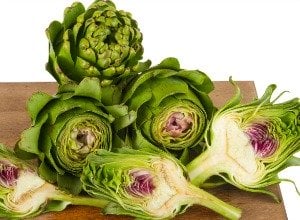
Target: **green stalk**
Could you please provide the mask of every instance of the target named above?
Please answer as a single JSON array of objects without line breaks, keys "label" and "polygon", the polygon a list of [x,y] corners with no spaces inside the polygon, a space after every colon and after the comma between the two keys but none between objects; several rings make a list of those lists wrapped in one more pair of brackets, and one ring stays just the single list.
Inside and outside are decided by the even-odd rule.
[{"label": "green stalk", "polygon": [[193,185],[190,185],[190,189],[194,200],[194,204],[198,204],[202,206],[206,207],[216,212],[229,219],[236,220],[236,219],[240,219],[241,215],[241,210],[221,200],[207,192]]},{"label": "green stalk", "polygon": [[225,167],[226,166],[222,166],[222,158],[218,157],[215,157],[213,152],[210,150],[206,150],[206,151],[192,161],[186,166],[187,170],[190,180],[195,186],[199,186],[203,184],[208,178],[219,173],[220,173],[220,168],[224,169]]},{"label": "green stalk", "polygon": [[70,202],[70,204],[75,205],[91,206],[101,208],[105,208],[109,201],[102,199],[98,199],[90,197],[79,196],[75,196],[68,194],[65,193],[61,191],[58,191],[57,193],[51,196],[50,195],[50,199],[60,201]]}]

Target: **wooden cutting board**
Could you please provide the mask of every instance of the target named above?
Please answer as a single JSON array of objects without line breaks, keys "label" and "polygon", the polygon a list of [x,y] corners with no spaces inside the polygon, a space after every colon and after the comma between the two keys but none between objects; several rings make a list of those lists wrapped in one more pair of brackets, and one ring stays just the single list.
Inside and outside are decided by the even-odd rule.
[{"label": "wooden cutting board", "polygon": [[[13,147],[21,132],[30,125],[30,121],[26,111],[26,102],[32,93],[39,91],[47,92],[54,95],[58,86],[54,83],[0,83],[0,142]],[[282,220],[287,219],[283,203],[277,203],[267,196],[263,195],[245,192],[234,188],[230,186],[223,186],[209,191],[221,199],[235,206],[239,207],[243,210],[242,219],[247,220]],[[48,220],[88,219],[99,220],[108,219],[112,220],[125,219],[132,219],[132,218],[120,216],[106,216],[102,215],[99,209],[91,207],[75,206],[69,206],[66,210],[56,213],[48,213],[35,218],[39,220]],[[211,96],[216,106],[220,107],[233,95],[234,91],[233,86],[227,82],[215,82],[215,89]],[[176,219],[201,219],[205,220],[220,219],[224,218],[205,208],[197,206],[193,206],[185,213],[176,217]],[[255,83],[248,81],[238,82],[244,97],[243,102],[251,101],[256,96]],[[281,198],[280,187],[276,185],[269,188]]]}]

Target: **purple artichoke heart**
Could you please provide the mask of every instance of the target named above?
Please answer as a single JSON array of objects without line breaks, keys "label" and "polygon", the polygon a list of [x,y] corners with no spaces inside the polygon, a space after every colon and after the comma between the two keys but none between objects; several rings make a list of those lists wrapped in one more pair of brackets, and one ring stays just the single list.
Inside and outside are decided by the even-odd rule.
[{"label": "purple artichoke heart", "polygon": [[135,171],[131,173],[131,178],[132,176],[133,181],[129,187],[128,188],[128,192],[132,195],[138,197],[144,197],[152,194],[152,193],[155,188],[151,174],[149,172],[142,170],[138,171]]},{"label": "purple artichoke heart", "polygon": [[185,116],[183,113],[179,112],[174,112],[169,118],[167,122],[165,130],[173,137],[178,137],[183,133],[187,132],[192,126],[192,118],[189,116]]},{"label": "purple artichoke heart", "polygon": [[19,175],[19,169],[16,167],[5,163],[1,161],[0,164],[0,185],[4,186],[5,187],[10,187],[14,186]]},{"label": "purple artichoke heart", "polygon": [[267,124],[255,123],[246,132],[246,133],[249,137],[254,150],[257,156],[261,158],[265,158],[270,156],[273,155],[278,147],[278,142],[269,132]]}]

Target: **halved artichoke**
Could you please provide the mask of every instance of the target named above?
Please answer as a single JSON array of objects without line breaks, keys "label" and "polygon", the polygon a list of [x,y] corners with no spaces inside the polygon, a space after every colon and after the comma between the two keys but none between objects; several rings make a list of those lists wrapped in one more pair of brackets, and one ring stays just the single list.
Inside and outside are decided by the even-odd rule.
[{"label": "halved artichoke", "polygon": [[241,211],[222,201],[210,194],[192,185],[185,177],[184,168],[179,161],[170,155],[162,151],[157,151],[152,153],[130,149],[122,148],[115,153],[102,149],[98,150],[88,156],[81,178],[84,190],[93,197],[111,201],[102,211],[106,214],[112,214],[129,215],[143,219],[168,219],[174,217],[178,214],[183,213],[190,205],[197,204],[207,207],[229,219],[237,219],[241,216]]},{"label": "halved artichoke", "polygon": [[21,219],[33,217],[45,212],[56,211],[62,211],[68,204],[94,206],[102,208],[107,204],[107,200],[95,199],[88,197],[77,196],[71,195],[57,189],[57,187],[47,182],[39,177],[34,166],[16,157],[14,153],[1,144],[0,145],[0,218],[11,219]]},{"label": "halved artichoke", "polygon": [[268,194],[277,200],[277,196],[266,189],[267,186],[278,183],[282,181],[277,174],[282,170],[290,166],[300,165],[300,159],[293,156],[295,153],[300,151],[300,105],[299,98],[295,98],[282,103],[275,103],[276,99],[271,102],[271,97],[276,87],[275,85],[270,85],[266,90],[262,97],[247,104],[241,104],[241,94],[239,89],[236,84],[236,95],[223,107],[215,114],[205,136],[207,145],[207,149],[186,166],[191,180],[194,184],[200,186],[209,185],[213,185],[211,176],[218,176],[227,182],[243,190],[254,192],[260,192]]}]

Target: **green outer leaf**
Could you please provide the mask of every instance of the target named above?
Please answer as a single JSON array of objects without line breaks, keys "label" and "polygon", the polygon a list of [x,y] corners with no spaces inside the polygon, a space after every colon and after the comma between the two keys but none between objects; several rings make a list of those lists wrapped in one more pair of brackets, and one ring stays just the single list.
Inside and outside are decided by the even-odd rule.
[{"label": "green outer leaf", "polygon": [[296,166],[300,166],[300,158],[293,156],[291,157],[287,160],[285,164],[287,166],[285,167]]},{"label": "green outer leaf", "polygon": [[134,122],[135,122],[137,116],[135,111],[131,111],[126,115],[121,117],[115,120],[113,124],[114,124],[114,127],[115,131],[118,131],[122,129],[127,127]]},{"label": "green outer leaf", "polygon": [[76,23],[77,19],[77,17],[81,14],[85,12],[85,9],[81,2],[75,2],[70,6],[72,7],[67,7],[64,12],[64,18],[63,23],[65,31],[67,29],[68,29]]},{"label": "green outer leaf", "polygon": [[79,177],[76,177],[72,175],[65,174],[63,175],[57,175],[57,183],[59,188],[71,193],[71,194],[76,195],[77,195],[81,192],[82,188],[82,185],[80,181]]},{"label": "green outer leaf", "polygon": [[159,63],[161,64],[159,64],[154,68],[161,69],[169,69],[177,71],[181,70],[180,69],[180,64],[177,58],[171,57],[167,57],[169,58],[166,58]]},{"label": "green outer leaf", "polygon": [[48,118],[47,114],[46,116],[45,114],[44,116],[41,120],[32,127],[24,131],[21,135],[20,141],[18,143],[18,148],[24,151],[34,154],[39,155],[37,156],[42,157],[42,152],[40,152],[39,147],[39,137],[41,129],[41,128]]},{"label": "green outer leaf", "polygon": [[78,86],[74,91],[75,92],[74,95],[76,96],[80,96],[89,97],[99,101],[101,100],[101,87],[99,79],[95,78],[86,78],[82,80]]},{"label": "green outer leaf", "polygon": [[114,85],[108,85],[110,86],[105,86],[100,89],[102,89],[102,93],[101,102],[104,104],[102,105],[108,106],[115,105],[121,103],[121,101],[122,89]]},{"label": "green outer leaf", "polygon": [[36,121],[37,117],[39,113],[49,101],[53,99],[53,97],[45,93],[41,92],[38,92],[31,96],[27,103],[27,110],[29,114],[33,124],[34,125]]},{"label": "green outer leaf", "polygon": [[46,30],[46,34],[49,40],[51,47],[55,48],[54,47],[54,45],[53,45],[56,39],[63,29],[63,28],[62,24],[58,21],[55,21],[51,22],[49,26]]},{"label": "green outer leaf", "polygon": [[177,76],[181,77],[182,79],[186,80],[191,84],[199,91],[207,93],[213,91],[214,87],[213,83],[208,76],[204,73],[200,71],[196,70],[182,70],[178,72]]},{"label": "green outer leaf", "polygon": [[72,56],[71,51],[71,45],[75,42],[71,42],[73,41],[73,38],[71,30],[68,30],[63,33],[63,42],[60,47],[56,55],[57,62],[61,70],[68,78],[72,78],[76,74],[78,70],[75,67],[75,63]]}]

